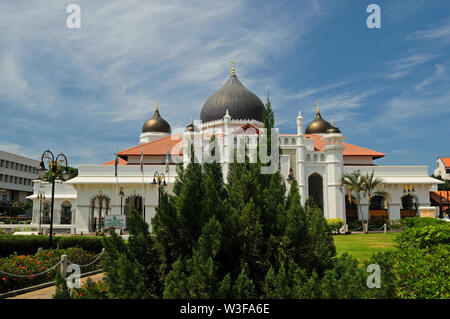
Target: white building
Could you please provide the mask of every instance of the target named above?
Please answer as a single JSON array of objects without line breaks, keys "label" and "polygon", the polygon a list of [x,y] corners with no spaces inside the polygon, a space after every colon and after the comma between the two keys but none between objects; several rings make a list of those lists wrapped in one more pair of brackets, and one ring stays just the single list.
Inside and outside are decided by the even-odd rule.
[{"label": "white building", "polygon": [[39,161],[29,158],[0,150],[0,213],[8,212],[14,202],[22,203],[25,201],[26,197],[33,193],[33,189],[32,181],[37,177],[37,170],[39,166]]},{"label": "white building", "polygon": [[436,161],[436,168],[434,171],[434,175],[437,176],[441,176],[442,179],[446,180],[450,180],[450,158],[438,158]]},{"label": "white building", "polygon": [[[75,193],[58,187],[56,191],[59,201],[55,208],[67,201],[72,205],[71,227],[73,232],[92,232],[102,228],[105,214],[127,214],[131,205],[138,209],[150,225],[158,203],[158,184],[153,183],[155,173],[163,173],[169,193],[176,178],[175,162],[189,163],[190,143],[194,142],[194,146],[199,152],[209,141],[213,133],[218,140],[218,159],[221,163],[225,179],[235,151],[240,152],[237,146],[244,140],[251,154],[256,148],[256,139],[264,134],[263,121],[263,102],[241,84],[234,71],[222,88],[207,99],[201,111],[197,128],[191,120],[184,133],[172,134],[171,127],[161,116],[157,105],[154,115],[144,123],[138,145],[120,152],[116,178],[114,160],[100,165],[79,165],[79,175],[63,184],[72,187],[76,191],[76,203],[73,197]],[[347,196],[341,183],[342,175],[357,169],[364,173],[374,170],[375,176],[383,179],[382,189],[389,193],[388,198],[372,198],[370,208],[366,198],[362,203],[363,215],[375,218],[379,217],[394,220],[416,214],[418,209],[430,206],[429,189],[440,182],[428,176],[426,166],[377,166],[373,161],[386,155],[385,154],[343,142],[345,138],[338,128],[323,119],[318,106],[316,118],[304,128],[304,120],[300,113],[296,119],[297,134],[277,134],[282,153],[279,158],[282,176],[287,180],[290,174],[298,181],[301,198],[303,202],[311,195],[322,209],[326,218],[356,219],[356,212],[346,200]],[[414,190],[413,195],[404,194],[405,185]],[[141,151],[143,155],[143,175],[140,169]],[[39,202],[35,199],[35,211]],[[58,214],[55,218],[57,224]]]}]

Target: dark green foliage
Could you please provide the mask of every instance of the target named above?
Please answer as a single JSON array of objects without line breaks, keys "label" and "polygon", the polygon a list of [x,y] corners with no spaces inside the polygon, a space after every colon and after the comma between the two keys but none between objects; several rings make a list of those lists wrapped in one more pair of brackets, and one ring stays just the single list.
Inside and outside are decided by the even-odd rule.
[{"label": "dark green foliage", "polygon": [[71,293],[70,295],[70,290],[67,285],[67,279],[63,277],[59,269],[56,271],[55,278],[56,290],[54,296],[53,294],[53,299],[70,299]]},{"label": "dark green foliage", "polygon": [[[78,169],[73,167],[70,167],[69,165],[68,169],[70,176],[69,174],[69,179],[71,179],[77,176],[78,176]],[[41,177],[40,178],[42,181],[51,182],[51,170],[49,170]],[[63,173],[66,167],[62,166],[56,171],[56,178],[63,180]]]},{"label": "dark green foliage", "polygon": [[61,249],[72,247],[78,247],[90,252],[99,253],[103,247],[102,241],[100,237],[74,236],[53,236],[52,247],[49,247],[49,236],[35,235],[27,236],[2,234],[0,237],[0,257],[7,257],[15,252],[19,254],[27,255],[36,253],[40,246],[44,249],[55,248],[59,245]]},{"label": "dark green foliage", "polygon": [[450,258],[450,224],[427,218],[420,219],[416,218],[411,218],[406,223],[408,226],[405,231],[401,233],[396,237],[397,249],[391,252],[374,255],[370,263],[374,263],[379,265],[381,269],[381,278],[382,286],[381,290],[372,292],[374,297],[397,298],[432,299],[430,298],[447,299],[450,297],[450,267],[448,261]]},{"label": "dark green foliage", "polygon": [[108,286],[110,297],[123,299],[136,298],[148,298],[155,297],[160,293],[161,289],[157,272],[159,268],[157,255],[154,254],[155,248],[152,240],[148,232],[148,226],[139,214],[135,209],[131,209],[130,214],[130,226],[129,224],[130,238],[129,242],[126,246],[121,237],[116,234],[114,230],[111,230],[110,235],[104,239],[103,268],[105,272],[105,282]]},{"label": "dark green foliage", "polygon": [[100,237],[76,236],[63,236],[59,237],[53,237],[53,240],[57,239],[58,244],[61,249],[73,247],[78,247],[84,250],[96,253],[100,253],[103,249],[103,245],[102,238]]},{"label": "dark green foliage", "polygon": [[44,249],[56,248],[57,242],[57,237],[53,237],[52,247],[49,247],[49,236],[41,236],[35,235],[27,236],[3,234],[0,237],[0,257],[6,257],[14,253],[26,255],[31,254],[35,254],[40,246]]},{"label": "dark green foliage", "polygon": [[402,220],[402,224],[406,226],[407,227],[419,227],[429,225],[438,225],[445,224],[446,222],[440,219],[435,218],[423,217],[408,217]]},{"label": "dark green foliage", "polygon": [[345,254],[333,260],[333,265],[330,269],[326,270],[320,284],[320,290],[321,298],[332,299],[356,299],[369,298],[371,290],[366,287],[367,274],[364,267],[358,267],[358,261],[347,254]]}]

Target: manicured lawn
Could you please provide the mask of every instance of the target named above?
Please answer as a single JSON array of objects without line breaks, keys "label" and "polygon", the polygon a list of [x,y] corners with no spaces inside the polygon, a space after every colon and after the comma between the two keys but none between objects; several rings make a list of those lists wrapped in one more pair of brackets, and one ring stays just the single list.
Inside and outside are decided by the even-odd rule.
[{"label": "manicured lawn", "polygon": [[338,255],[340,255],[345,252],[346,252],[356,258],[361,262],[370,259],[373,253],[386,251],[394,249],[394,238],[398,233],[378,233],[374,234],[362,234],[340,235],[335,235],[333,236],[336,248]]}]

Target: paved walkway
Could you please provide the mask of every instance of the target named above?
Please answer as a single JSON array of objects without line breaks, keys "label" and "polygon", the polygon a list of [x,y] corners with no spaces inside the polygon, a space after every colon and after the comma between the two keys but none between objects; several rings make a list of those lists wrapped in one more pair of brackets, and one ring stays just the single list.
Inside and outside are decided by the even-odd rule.
[{"label": "paved walkway", "polygon": [[[8,299],[51,299],[55,292],[56,288],[55,286],[45,288],[13,297],[7,298]],[[103,279],[104,273],[102,273],[91,276],[80,279],[83,284],[87,279],[88,278],[90,278],[95,282],[99,281]]]}]

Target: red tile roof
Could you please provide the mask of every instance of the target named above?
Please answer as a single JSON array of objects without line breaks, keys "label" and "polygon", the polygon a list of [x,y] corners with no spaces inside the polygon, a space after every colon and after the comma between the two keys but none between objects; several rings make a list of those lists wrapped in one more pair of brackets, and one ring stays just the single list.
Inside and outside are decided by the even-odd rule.
[{"label": "red tile roof", "polygon": [[[143,152],[144,156],[165,156],[167,151],[167,146],[169,149],[169,156],[177,155],[182,156],[183,152],[182,147],[183,140],[181,134],[175,134],[173,135],[164,137],[160,139],[130,148],[119,152],[119,165],[127,165],[128,163],[125,159],[129,156],[140,156],[142,145],[143,147]],[[343,156],[369,156],[374,159],[384,157],[384,153],[377,152],[366,148],[343,142],[342,144],[345,148],[343,152]],[[314,146],[316,151],[321,151],[325,145],[321,135],[305,134],[305,137],[314,139]],[[114,165],[114,160],[102,164],[105,165]],[[282,136],[290,135],[292,134],[279,134]]]},{"label": "red tile roof", "polygon": [[[119,157],[118,160],[118,164],[119,166],[123,165],[127,165],[128,163],[127,161]],[[115,160],[111,160],[113,161],[106,162],[101,165],[115,165]]]},{"label": "red tile roof", "polygon": [[168,148],[170,156],[175,155],[182,155],[182,144],[183,140],[181,134],[172,134],[174,135],[167,136],[157,140],[153,141],[124,150],[119,152],[119,156],[124,156],[122,157],[139,155],[140,157],[142,147],[143,145],[143,152],[144,156],[165,156]]},{"label": "red tile roof", "polygon": [[[374,159],[380,158],[385,156],[386,154],[375,151],[348,143],[342,142],[342,144],[344,147],[343,156],[369,156],[373,158]],[[314,140],[314,144],[315,150],[320,151],[325,147],[325,141],[321,140],[322,136],[321,135],[311,134],[305,134],[305,137],[313,138]]]},{"label": "red tile roof", "polygon": [[450,158],[441,158],[442,161],[446,167],[450,167]]}]

